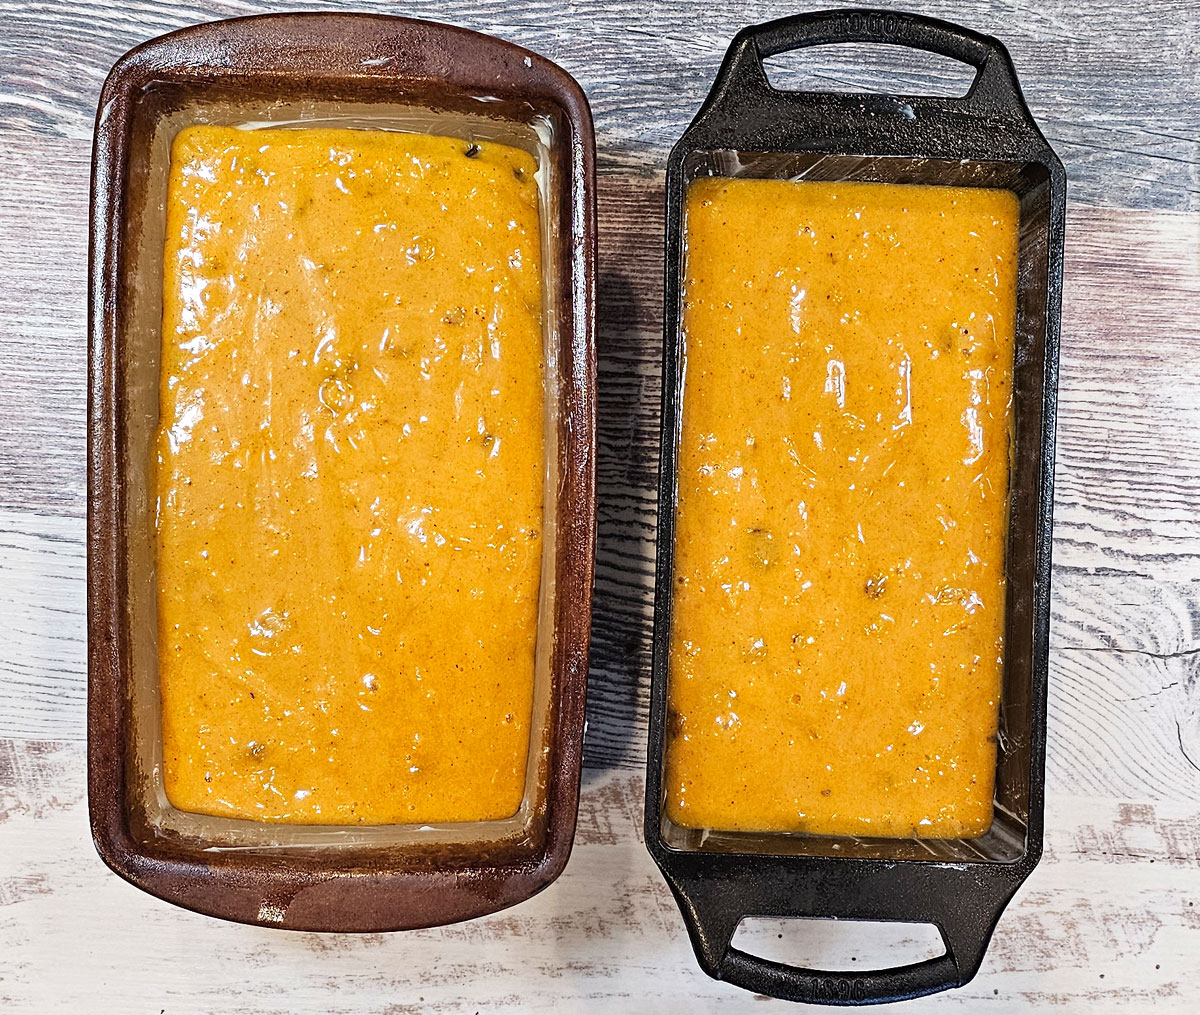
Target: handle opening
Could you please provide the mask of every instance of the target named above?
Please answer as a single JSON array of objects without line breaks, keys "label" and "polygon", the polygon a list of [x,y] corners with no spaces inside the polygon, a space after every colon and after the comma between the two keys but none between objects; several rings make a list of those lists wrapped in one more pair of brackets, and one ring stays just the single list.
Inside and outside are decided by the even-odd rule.
[{"label": "handle opening", "polygon": [[[933,956],[916,961],[866,969],[848,968],[830,968],[825,961],[814,967],[797,963],[793,959],[778,961],[745,951],[730,944],[719,961],[715,974],[718,978],[753,992],[792,1001],[836,1005],[858,1005],[888,1003],[926,995],[959,986],[964,979],[949,939],[941,932],[943,947],[935,948]],[[855,928],[863,927],[862,922],[854,921]]]},{"label": "handle opening", "polygon": [[[769,80],[767,67],[836,68],[837,50],[849,45],[854,70],[849,82],[868,80],[867,91],[883,91],[893,98],[904,94],[944,113],[948,105],[965,114],[991,117],[1005,114],[1029,119],[1009,56],[997,40],[951,23],[908,13],[858,10],[843,10],[794,15],[741,30],[732,42],[709,98],[698,117],[737,124],[748,115],[779,116],[785,111],[812,113],[812,95],[845,95],[847,85],[822,79],[816,88],[778,72]],[[862,111],[844,103],[839,108],[842,118],[858,117]],[[903,107],[896,114],[916,120],[911,108]],[[905,87],[905,75],[919,79],[915,88]],[[904,70],[898,82],[896,72],[897,65]],[[901,57],[893,56],[896,50],[906,51]],[[819,70],[827,79],[831,71]]]},{"label": "handle opening", "polygon": [[[858,911],[858,918],[799,919],[792,925],[773,903],[779,883],[759,884],[746,895],[707,899],[699,909],[684,894],[679,898],[702,966],[714,977],[759,994],[795,1001],[841,1005],[877,1004],[917,997],[957,987],[975,974],[996,918],[991,904],[958,906],[944,912],[921,905],[871,907]],[[817,949],[798,954],[792,949],[777,959],[785,930],[826,937]],[[874,938],[875,954],[886,954],[888,964],[876,969],[866,960],[859,964],[859,948]],[[907,935],[910,942],[897,952],[878,947],[880,943],[896,944],[897,927],[902,938]],[[827,946],[830,935],[838,935],[844,943],[841,958]],[[774,944],[764,943],[763,928],[774,928]],[[756,918],[762,913],[773,913],[774,919]]]},{"label": "handle opening", "polygon": [[794,966],[838,972],[865,972],[918,963],[941,957],[947,950],[938,928],[930,923],[886,921],[858,921],[794,917],[770,917],[748,916],[740,920],[729,947],[766,960]]},{"label": "handle opening", "polygon": [[762,65],[770,87],[781,92],[879,93],[942,98],[965,98],[977,78],[977,68],[957,59],[925,50],[892,43],[838,42],[815,47],[788,50],[763,58]]}]

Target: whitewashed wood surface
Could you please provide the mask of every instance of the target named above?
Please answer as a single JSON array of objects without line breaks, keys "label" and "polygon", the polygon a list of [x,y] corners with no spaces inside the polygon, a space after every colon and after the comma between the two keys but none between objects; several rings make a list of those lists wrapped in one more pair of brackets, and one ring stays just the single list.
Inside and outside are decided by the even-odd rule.
[{"label": "whitewashed wood surface", "polygon": [[[666,152],[702,100],[727,42],[739,27],[809,6],[772,0],[711,4],[549,0],[435,0],[395,4],[290,2],[287,8],[355,8],[439,18],[496,34],[543,52],[577,76],[594,104],[601,168],[599,555],[585,776],[577,848],[563,878],[535,900],[490,918],[438,931],[362,937],[287,933],[225,924],[159,903],[106,872],[88,841],[84,774],[85,252],[92,117],[101,81],[114,59],[137,42],[188,23],[270,9],[255,2],[88,2],[0,0],[0,1012],[696,1012],[759,1009],[752,996],[705,978],[695,965],[676,909],[640,842],[658,403],[662,175]],[[1070,195],[1058,454],[1046,857],[1003,918],[979,976],[965,989],[907,1004],[909,1011],[1200,1011],[1200,12],[1189,0],[926,3],[903,4],[993,33],[1009,43],[1031,107],[1068,168]],[[853,969],[920,954],[929,934],[825,924],[755,927],[745,946],[781,957]],[[813,51],[809,81],[917,91],[914,62],[853,61]]]}]

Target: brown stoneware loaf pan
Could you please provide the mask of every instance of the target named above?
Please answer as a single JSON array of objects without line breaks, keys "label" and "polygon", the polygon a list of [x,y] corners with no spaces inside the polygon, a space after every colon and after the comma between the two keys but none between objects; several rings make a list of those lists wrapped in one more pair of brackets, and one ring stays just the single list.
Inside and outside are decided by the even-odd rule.
[{"label": "brown stoneware loaf pan", "polygon": [[[116,64],[102,90],[95,131],[90,242],[88,475],[89,800],[92,835],[102,859],[120,876],[155,896],[205,914],[248,923],[317,931],[382,931],[434,926],[484,915],[525,900],[556,879],[568,859],[576,824],[584,718],[595,526],[594,137],[588,102],[573,78],[548,60],[504,41],[450,26],[387,16],[312,14],[244,18],[186,28],[138,46]],[[441,825],[285,825],[189,814],[172,807],[164,793],[156,641],[155,536],[151,465],[158,411],[166,184],[171,140],[186,125],[343,126],[420,131],[523,146],[539,165],[547,438],[542,576],[529,759],[523,802],[513,819]]]}]

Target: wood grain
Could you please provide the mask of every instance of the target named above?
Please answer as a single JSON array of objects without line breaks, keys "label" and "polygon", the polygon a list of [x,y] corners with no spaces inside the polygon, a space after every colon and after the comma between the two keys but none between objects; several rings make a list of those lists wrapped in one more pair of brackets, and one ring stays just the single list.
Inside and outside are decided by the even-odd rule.
[{"label": "wood grain", "polygon": [[[620,0],[429,0],[397,12],[446,19],[527,44],[559,62],[579,78],[593,103],[601,155],[599,329],[599,538],[583,798],[577,851],[563,879],[531,903],[484,921],[415,935],[348,938],[272,932],[221,924],[161,904],[107,874],[87,840],[84,782],[85,250],[91,129],[97,92],[110,64],[131,45],[182,24],[268,9],[268,4],[213,0],[102,2],[0,0],[0,776],[0,1011],[466,1012],[744,1010],[748,996],[704,978],[695,967],[676,909],[640,843],[658,442],[662,248],[662,164],[707,90],[727,42],[741,25],[794,11],[791,0],[736,0],[711,8]],[[1195,1011],[1200,947],[1200,425],[1200,59],[1200,10],[1187,0],[958,4],[945,0],[915,6],[1000,36],[1011,48],[1030,105],[1067,166],[1070,190],[1058,452],[1046,858],[1003,920],[979,978],[966,989],[925,1002],[920,1010]],[[922,946],[917,931],[763,922],[744,932],[748,948],[846,966]],[[887,90],[919,90],[919,61],[864,59],[856,65],[816,49],[798,61],[806,80]],[[364,2],[305,0],[294,9],[379,9]]]},{"label": "wood grain", "polygon": [[[1190,507],[1200,500],[1200,375],[1180,368],[1200,334],[1192,309],[1200,303],[1200,214],[1086,209],[1073,211],[1069,221],[1056,505],[1054,647],[1054,728],[1084,733],[1061,753],[1066,787],[1091,792],[1109,754],[1130,756],[1114,788],[1125,795],[1194,799],[1200,791],[1200,774],[1187,758],[1200,761],[1200,691],[1194,673],[1200,659],[1200,517]],[[635,769],[643,763],[654,540],[660,354],[661,176],[607,174],[601,187],[599,532],[587,764]],[[24,292],[4,308],[16,364],[9,390],[28,430],[63,455],[31,455],[14,427],[0,430],[12,446],[1,508],[5,513],[0,601],[14,597],[0,621],[17,651],[0,660],[0,673],[14,688],[0,703],[0,736],[80,737],[84,679],[82,612],[82,501],[81,437],[64,434],[64,421],[83,419],[84,364],[58,355],[43,328],[53,327],[59,294],[40,284],[33,256],[10,272]],[[1142,701],[1136,709],[1108,710],[1102,686]],[[1158,748],[1145,757],[1121,750],[1121,738],[1135,733]],[[1163,419],[1169,419],[1170,445],[1163,444]],[[1051,752],[1051,775],[1061,756]]]},{"label": "wood grain", "polygon": [[[1200,122],[1200,11],[1188,0],[1151,0],[1140,4],[1074,0],[1018,5],[1002,0],[967,7],[949,0],[918,4],[922,12],[961,21],[1002,38],[1011,50],[1033,112],[1069,166],[1074,198],[1087,204],[1184,210],[1200,208],[1197,135]],[[701,19],[691,4],[564,0],[466,0],[451,7],[431,1],[395,12],[446,19],[519,42],[561,63],[585,87],[595,111],[603,165],[658,167],[707,91],[729,39],[743,26],[797,11],[792,0],[732,0],[705,8]],[[0,66],[0,113],[15,132],[89,140],[95,99],[108,68],[122,52],[146,38],[195,21],[262,12],[275,5],[234,0],[198,0],[168,5],[151,0],[27,3],[22,0],[0,0],[0,22],[5,25],[5,60]],[[913,60],[863,61],[852,83],[871,89],[895,91],[920,87]],[[836,58],[815,49],[811,73],[837,87],[846,86]],[[299,0],[290,9],[378,9],[359,0]],[[876,7],[914,7],[903,0],[875,0]]]},{"label": "wood grain", "polygon": [[83,522],[78,519],[32,514],[21,515],[0,510],[0,647],[0,736],[7,736],[10,729],[23,737],[84,739],[84,716],[86,704],[85,559]]},{"label": "wood grain", "polygon": [[[0,873],[0,940],[4,947],[0,1008],[6,1012],[95,1011],[318,1013],[558,1012],[567,997],[571,1013],[610,1012],[631,1006],[641,1013],[744,1011],[751,997],[705,977],[694,964],[678,912],[639,839],[643,784],[638,774],[593,773],[586,782],[575,852],[563,878],[537,898],[504,913],[463,925],[401,935],[340,936],[290,933],[226,924],[170,907],[109,876],[96,861],[89,862],[82,745],[72,742],[0,742],[0,855],[10,858]],[[921,1011],[1018,1011],[1030,1006],[1084,1014],[1115,1009],[1193,1012],[1195,962],[1200,936],[1200,806],[1080,797],[1053,793],[1045,859],[1001,922],[979,976],[967,988],[923,1001]],[[931,940],[925,929],[761,920],[741,932],[739,947],[832,967],[854,968],[893,947],[916,953]],[[60,975],[68,955],[71,975]]]}]

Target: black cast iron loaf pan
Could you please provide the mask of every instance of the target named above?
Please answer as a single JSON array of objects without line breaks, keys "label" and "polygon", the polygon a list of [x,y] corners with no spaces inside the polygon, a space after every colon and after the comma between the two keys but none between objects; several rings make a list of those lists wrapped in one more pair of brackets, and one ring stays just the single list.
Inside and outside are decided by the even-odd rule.
[{"label": "black cast iron loaf pan", "polygon": [[[663,394],[653,670],[645,829],[646,844],[677,898],[701,966],[712,976],[763,994],[799,1001],[849,1005],[901,1000],[963,985],[977,973],[992,932],[1007,903],[1038,862],[1042,847],[1054,440],[1066,175],[1024,103],[1010,57],[997,40],[938,20],[900,13],[847,10],[804,14],[745,29],[733,41],[706,102],[670,155],[667,176]],[[690,181],[702,176],[862,181],[1004,188],[1019,195],[1020,218],[1013,455],[1007,552],[1007,612],[994,823],[984,837],[968,840],[832,838],[795,833],[760,833],[689,829],[672,824],[665,812],[663,787],[676,494],[676,454],[682,390],[683,200]],[[730,946],[736,927],[747,915],[922,922],[938,926],[946,953],[919,963],[870,971],[828,972],[768,961]],[[785,92],[769,85],[761,60],[797,48],[844,42],[898,44],[955,58],[977,68],[973,85],[962,98]]]}]

